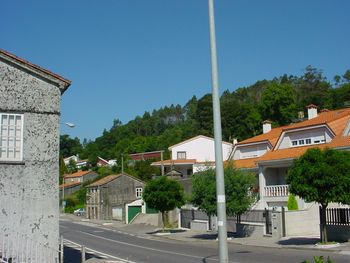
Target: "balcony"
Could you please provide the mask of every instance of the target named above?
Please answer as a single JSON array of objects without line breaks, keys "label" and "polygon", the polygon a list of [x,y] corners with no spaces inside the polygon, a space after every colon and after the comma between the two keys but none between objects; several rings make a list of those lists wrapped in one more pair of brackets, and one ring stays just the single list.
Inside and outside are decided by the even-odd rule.
[{"label": "balcony", "polygon": [[289,193],[289,186],[287,185],[270,185],[264,187],[264,191],[263,196],[266,197],[288,197]]}]

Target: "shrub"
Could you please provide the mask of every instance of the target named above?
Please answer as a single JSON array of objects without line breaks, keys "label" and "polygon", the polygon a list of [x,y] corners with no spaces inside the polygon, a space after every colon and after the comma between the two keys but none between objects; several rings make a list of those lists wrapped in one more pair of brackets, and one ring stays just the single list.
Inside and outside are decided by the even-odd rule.
[{"label": "shrub", "polygon": [[288,198],[288,202],[287,207],[288,205],[288,210],[298,210],[298,205],[295,195],[291,194],[290,194]]}]

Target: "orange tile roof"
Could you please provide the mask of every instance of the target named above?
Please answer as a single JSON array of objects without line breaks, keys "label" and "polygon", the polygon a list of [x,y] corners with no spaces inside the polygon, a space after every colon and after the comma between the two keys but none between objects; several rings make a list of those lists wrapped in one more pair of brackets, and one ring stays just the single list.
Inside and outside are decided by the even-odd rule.
[{"label": "orange tile roof", "polygon": [[233,161],[235,167],[240,169],[247,168],[257,168],[257,161],[261,158],[257,157],[259,158],[252,158],[236,160]]},{"label": "orange tile roof", "polygon": [[274,147],[284,131],[287,131],[321,125],[327,125],[334,132],[335,136],[331,142],[323,144],[312,145],[281,149],[274,149],[265,153],[264,155],[258,158],[236,160],[234,161],[237,168],[252,168],[256,167],[257,163],[264,161],[288,159],[296,158],[305,153],[307,149],[319,147],[320,148],[327,148],[325,147],[333,148],[350,147],[350,136],[343,136],[344,131],[350,123],[350,108],[341,109],[332,111],[326,111],[319,113],[317,117],[302,122],[280,127],[274,128],[270,132],[253,137],[243,141],[238,144],[239,145],[257,142],[268,140]]},{"label": "orange tile roof", "polygon": [[323,149],[329,147],[329,148],[333,148],[350,147],[350,136],[339,136],[341,137],[334,138],[330,143],[326,143],[322,144],[297,147],[282,149],[270,151],[261,157],[260,157],[258,162],[263,161],[278,160],[296,158],[300,156],[305,153],[308,149],[313,148],[318,148],[316,147]]},{"label": "orange tile roof", "polygon": [[118,175],[109,175],[87,186],[88,187],[98,186],[103,185],[112,181],[117,178],[121,176],[120,174]]},{"label": "orange tile roof", "polygon": [[94,172],[92,171],[78,171],[78,172],[71,174],[67,174],[63,176],[66,178],[74,178],[81,177],[89,173]]},{"label": "orange tile roof", "polygon": [[327,124],[332,130],[336,135],[340,135],[344,130],[346,126],[350,119],[350,108],[341,109],[332,111],[322,112],[318,114],[318,116],[312,119],[289,125],[273,128],[270,132],[253,137],[240,142],[236,145],[248,144],[249,143],[259,142],[267,140],[274,146],[277,142],[279,138],[283,131],[287,131],[300,128],[304,128],[318,125]]},{"label": "orange tile roof", "polygon": [[0,49],[0,54],[2,54],[20,63],[27,65],[27,66],[45,74],[49,75],[63,82],[64,82],[64,90],[65,90],[70,86],[71,82],[70,80],[66,79],[61,76],[50,71],[32,63],[13,54],[9,52],[2,49]]},{"label": "orange tile roof", "polygon": [[99,180],[94,182],[86,187],[89,187],[100,186],[110,182],[117,178],[122,176],[126,176],[131,178],[142,183],[144,183],[143,181],[138,178],[135,177],[131,175],[124,173],[123,174],[113,175],[109,175],[104,177]]}]

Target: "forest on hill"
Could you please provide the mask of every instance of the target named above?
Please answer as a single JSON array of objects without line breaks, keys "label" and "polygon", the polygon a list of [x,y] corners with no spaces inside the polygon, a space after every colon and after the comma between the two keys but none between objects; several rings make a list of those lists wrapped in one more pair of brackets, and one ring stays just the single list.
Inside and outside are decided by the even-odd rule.
[{"label": "forest on hill", "polygon": [[[230,141],[234,138],[241,140],[260,134],[262,130],[262,122],[267,119],[273,122],[273,127],[288,124],[296,120],[300,111],[306,111],[306,105],[315,104],[320,109],[335,109],[350,106],[350,69],[343,74],[335,76],[332,81],[327,80],[322,71],[311,66],[307,66],[301,76],[285,75],[276,77],[271,80],[261,80],[250,86],[239,88],[233,91],[226,90],[221,95],[221,111],[223,140]],[[200,98],[193,96],[184,106],[178,105],[165,106],[157,110],[146,112],[125,124],[117,119],[113,120],[112,127],[108,130],[104,130],[101,136],[92,141],[85,140],[81,143],[78,138],[71,138],[67,135],[60,135],[60,156],[65,157],[77,154],[83,159],[88,159],[91,164],[95,164],[98,156],[107,159],[115,159],[119,160],[122,155],[127,159],[128,154],[142,152],[161,150],[167,150],[171,145],[200,134],[213,137],[213,129],[212,98],[210,93]],[[168,157],[168,151],[164,157]]]}]

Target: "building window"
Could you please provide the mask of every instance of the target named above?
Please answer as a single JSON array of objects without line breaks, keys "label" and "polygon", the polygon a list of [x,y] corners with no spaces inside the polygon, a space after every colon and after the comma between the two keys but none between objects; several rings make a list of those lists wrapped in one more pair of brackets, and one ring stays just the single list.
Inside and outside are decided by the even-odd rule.
[{"label": "building window", "polygon": [[136,190],[136,198],[142,198],[142,196],[143,188],[139,187],[137,187]]},{"label": "building window", "polygon": [[23,149],[23,115],[15,114],[6,114],[0,113],[0,161],[22,161]]},{"label": "building window", "polygon": [[298,141],[294,140],[293,142],[292,140],[292,146],[297,146],[298,145]]},{"label": "building window", "polygon": [[186,159],[186,152],[184,151],[180,151],[182,152],[177,152],[177,159]]},{"label": "building window", "polygon": [[311,144],[311,139],[309,138],[310,139],[306,139],[305,142],[307,144]]},{"label": "building window", "polygon": [[299,145],[304,145],[304,140],[302,139],[303,140],[299,140]]}]

